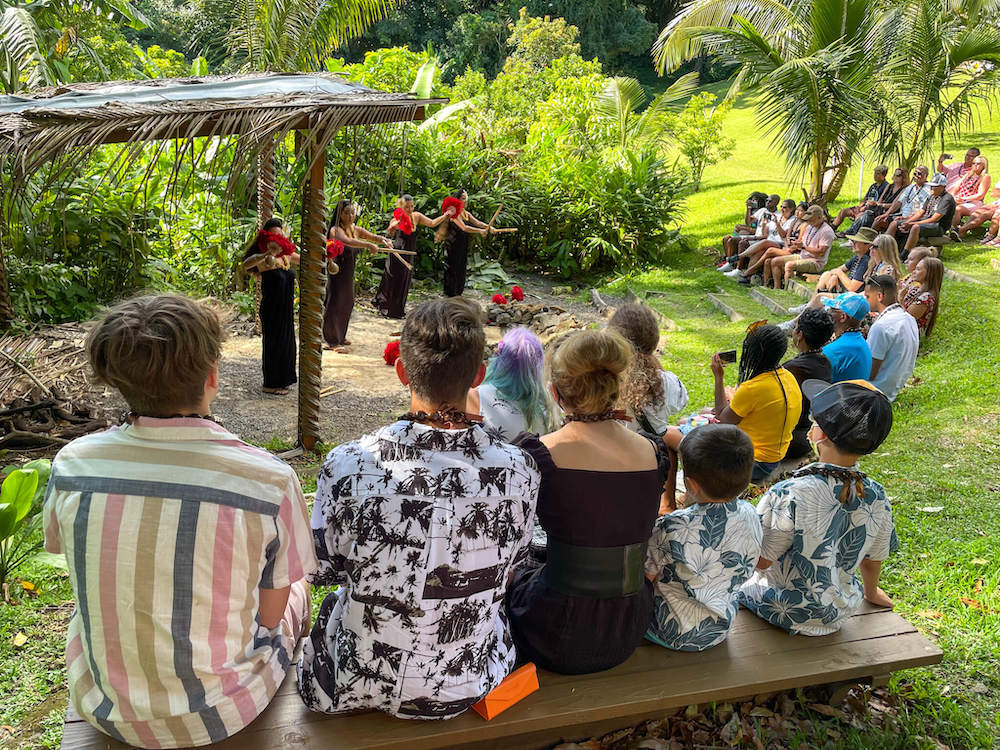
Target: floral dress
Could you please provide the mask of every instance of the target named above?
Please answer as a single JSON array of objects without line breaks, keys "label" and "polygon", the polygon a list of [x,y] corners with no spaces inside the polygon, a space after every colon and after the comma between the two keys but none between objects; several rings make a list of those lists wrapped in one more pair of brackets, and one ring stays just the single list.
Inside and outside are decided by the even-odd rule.
[{"label": "floral dress", "polygon": [[902,291],[900,303],[903,308],[909,310],[910,307],[917,304],[922,304],[926,306],[925,312],[917,321],[918,331],[925,332],[932,313],[937,303],[936,297],[930,291],[921,291],[920,285],[906,285]]},{"label": "floral dress", "polygon": [[823,463],[814,463],[798,471],[790,479],[774,484],[757,505],[763,529],[761,557],[774,562],[767,570],[757,570],[740,591],[740,603],[770,623],[794,634],[824,635],[838,631],[844,621],[859,610],[863,602],[863,588],[856,572],[863,558],[882,561],[898,548],[891,508],[882,486],[858,471]]},{"label": "floral dress", "polygon": [[761,524],[754,507],[744,500],[733,500],[726,503],[699,503],[661,516],[656,520],[647,551],[646,574],[653,577],[654,598],[652,621],[645,637],[672,650],[701,651],[721,643],[726,637],[737,614],[739,589],[749,578],[758,562],[762,540]]},{"label": "floral dress", "polygon": [[328,713],[373,708],[404,718],[441,719],[462,713],[500,683],[515,665],[515,652],[503,604],[508,577],[528,550],[541,477],[534,461],[523,450],[504,443],[480,426],[459,430],[445,430],[401,420],[353,442],[339,446],[329,453],[318,478],[312,526],[319,568],[309,579],[313,585],[340,585],[322,603],[298,669],[300,695],[310,709]]}]

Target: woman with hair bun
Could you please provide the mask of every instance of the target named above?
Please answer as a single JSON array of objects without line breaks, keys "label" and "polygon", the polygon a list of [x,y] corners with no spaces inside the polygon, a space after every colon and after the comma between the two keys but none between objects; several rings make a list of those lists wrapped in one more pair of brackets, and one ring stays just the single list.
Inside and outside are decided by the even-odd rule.
[{"label": "woman with hair bun", "polygon": [[526,328],[518,327],[508,331],[498,345],[496,356],[490,361],[482,385],[470,390],[466,409],[469,413],[482,415],[484,425],[497,431],[505,442],[510,442],[522,432],[543,433],[548,431],[550,424],[550,410],[543,380],[544,370],[544,350],[537,336]]},{"label": "woman with hair bun", "polygon": [[587,330],[567,335],[551,357],[552,393],[566,415],[564,427],[540,438],[524,434],[514,441],[534,458],[543,476],[536,514],[547,535],[544,564],[528,563],[518,571],[508,591],[507,608],[519,657],[558,674],[579,674],[603,671],[624,662],[639,644],[649,624],[652,608],[652,588],[644,573],[645,550],[657,512],[667,472],[666,457],[659,444],[633,432],[618,421],[624,415],[613,408],[620,397],[622,379],[632,359],[632,346],[616,332]]},{"label": "woman with hair bun", "polygon": [[608,327],[619,333],[633,345],[635,354],[625,379],[622,396],[622,401],[633,421],[628,422],[629,427],[637,431],[641,429],[652,434],[661,435],[668,429],[670,417],[684,409],[688,403],[689,397],[685,386],[673,372],[665,371],[655,355],[660,333],[658,322],[650,308],[644,305],[630,304],[619,307],[608,323]]}]

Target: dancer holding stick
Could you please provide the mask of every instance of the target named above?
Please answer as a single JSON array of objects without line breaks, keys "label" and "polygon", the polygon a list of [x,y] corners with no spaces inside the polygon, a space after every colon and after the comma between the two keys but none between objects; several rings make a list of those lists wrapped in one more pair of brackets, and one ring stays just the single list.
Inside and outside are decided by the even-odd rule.
[{"label": "dancer holding stick", "polygon": [[439,228],[435,238],[437,242],[444,241],[445,263],[444,286],[444,295],[450,297],[462,295],[466,283],[469,239],[470,233],[484,236],[499,231],[477,219],[466,210],[465,204],[468,199],[468,193],[460,188],[442,202],[442,214],[454,210],[454,216]]},{"label": "dancer holding stick", "polygon": [[328,274],[323,326],[324,348],[345,354],[351,342],[346,337],[354,302],[354,275],[358,250],[363,249],[373,253],[378,252],[381,246],[392,251],[392,242],[386,237],[375,234],[355,225],[356,209],[350,200],[339,200],[329,230],[328,258],[335,261],[339,268],[336,273]]},{"label": "dancer holding stick", "polygon": [[412,279],[412,265],[403,258],[401,254],[416,255],[417,227],[423,225],[434,229],[456,213],[453,209],[443,213],[438,217],[432,220],[422,213],[414,210],[414,199],[408,194],[403,194],[397,201],[397,205],[388,228],[389,233],[395,232],[393,246],[396,252],[389,253],[379,288],[373,300],[373,304],[383,316],[398,319],[405,318],[405,306]]}]

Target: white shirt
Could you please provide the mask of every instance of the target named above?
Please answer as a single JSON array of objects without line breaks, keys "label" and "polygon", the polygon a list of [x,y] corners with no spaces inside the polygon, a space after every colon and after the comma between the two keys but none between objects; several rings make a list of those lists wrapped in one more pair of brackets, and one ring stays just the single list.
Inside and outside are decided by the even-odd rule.
[{"label": "white shirt", "polygon": [[400,421],[330,451],[319,473],[311,526],[320,566],[310,579],[315,586],[339,585],[320,607],[298,669],[300,692],[309,709],[330,713],[359,709],[378,709],[399,717],[444,719],[461,713],[498,685],[514,667],[516,657],[502,603],[510,573],[522,562],[531,538],[540,480],[537,464],[522,449],[502,442],[482,426],[449,431],[422,424]]},{"label": "white shirt", "polygon": [[873,323],[868,335],[867,340],[873,359],[883,360],[877,375],[870,381],[893,401],[913,372],[919,345],[918,327],[915,318],[904,310],[899,304],[893,304],[884,310]]},{"label": "white shirt", "polygon": [[[688,405],[689,395],[684,385],[674,373],[667,371],[660,371],[660,377],[663,389],[663,401],[657,406],[645,406],[643,412],[650,425],[657,434],[662,434],[670,424],[670,417],[681,411]],[[639,420],[634,419],[626,423],[628,427],[634,431],[639,431],[643,426],[639,424]]]},{"label": "white shirt", "polygon": [[517,405],[501,396],[493,384],[481,384],[477,390],[480,401],[480,414],[483,418],[483,424],[499,433],[505,442],[511,442],[516,436],[522,432],[542,433],[546,431],[546,426],[542,424],[529,424],[527,418]]},{"label": "white shirt", "polygon": [[922,186],[918,186],[914,183],[912,183],[904,189],[899,198],[901,205],[900,213],[902,217],[906,218],[916,211],[922,208],[927,201],[931,196],[930,190],[926,183]]}]

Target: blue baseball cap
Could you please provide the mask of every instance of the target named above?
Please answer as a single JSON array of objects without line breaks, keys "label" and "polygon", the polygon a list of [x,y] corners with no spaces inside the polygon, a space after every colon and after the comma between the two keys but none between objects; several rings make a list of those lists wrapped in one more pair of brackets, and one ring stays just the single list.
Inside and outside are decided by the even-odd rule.
[{"label": "blue baseball cap", "polygon": [[832,309],[838,309],[842,311],[848,316],[860,322],[870,311],[870,306],[864,295],[852,292],[845,292],[835,297],[823,299],[823,305]]}]

